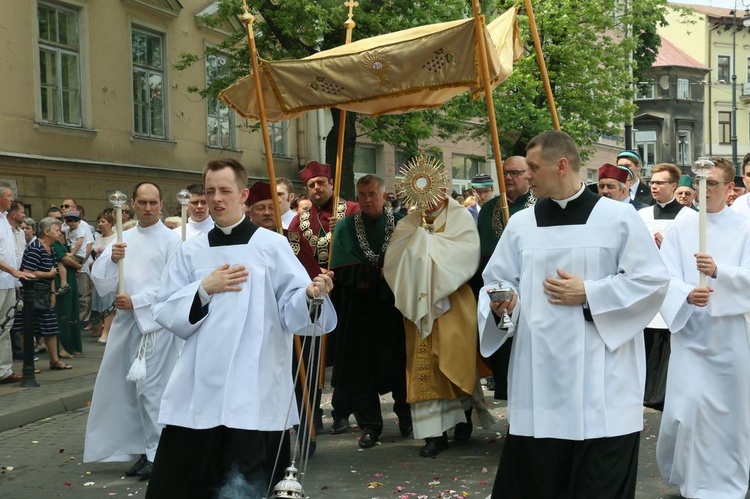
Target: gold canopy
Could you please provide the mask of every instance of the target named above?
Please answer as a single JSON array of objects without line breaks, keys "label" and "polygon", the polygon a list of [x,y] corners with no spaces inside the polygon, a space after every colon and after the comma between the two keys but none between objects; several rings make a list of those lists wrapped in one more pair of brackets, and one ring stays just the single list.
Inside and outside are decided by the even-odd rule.
[{"label": "gold canopy", "polygon": [[[476,97],[481,97],[483,92],[477,48],[476,32],[473,18],[419,27],[361,40],[297,60],[261,61],[260,68],[267,119],[271,121],[289,120],[309,110],[334,107],[354,112],[372,115],[401,113],[438,106],[457,95],[469,91]],[[513,64],[522,53],[516,18],[516,9],[512,8],[484,28],[485,40],[488,48],[490,76],[493,88],[506,79],[512,71]],[[244,118],[260,119],[253,76],[248,75],[220,93],[220,98]]]}]

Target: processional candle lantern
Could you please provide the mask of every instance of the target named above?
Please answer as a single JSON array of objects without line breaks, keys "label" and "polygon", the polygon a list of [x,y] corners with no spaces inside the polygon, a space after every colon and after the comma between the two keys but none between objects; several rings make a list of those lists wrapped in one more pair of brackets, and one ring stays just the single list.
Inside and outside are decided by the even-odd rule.
[{"label": "processional candle lantern", "polygon": [[[115,207],[116,229],[116,237],[117,243],[123,243],[123,237],[122,208],[127,201],[127,195],[118,190],[109,195],[109,202]],[[117,262],[118,268],[118,279],[117,294],[124,294],[125,290],[124,271],[124,262],[122,258]]]},{"label": "processional candle lantern", "polygon": [[[712,169],[716,165],[706,157],[699,157],[692,167],[692,171],[699,183],[698,190],[699,188],[699,253],[706,253],[706,225],[707,221],[706,208],[706,193],[707,185],[706,180]],[[705,287],[707,282],[707,277],[702,271],[699,275],[701,287]]]},{"label": "processional candle lantern", "polygon": [[187,214],[187,206],[190,200],[190,192],[186,189],[181,189],[177,195],[177,199],[181,206],[181,237],[182,241],[186,240]]}]

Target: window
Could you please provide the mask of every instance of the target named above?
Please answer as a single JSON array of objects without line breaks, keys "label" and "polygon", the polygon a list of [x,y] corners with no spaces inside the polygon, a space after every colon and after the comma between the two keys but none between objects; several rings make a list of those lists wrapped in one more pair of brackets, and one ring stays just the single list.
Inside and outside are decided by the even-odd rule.
[{"label": "window", "polygon": [[680,78],[677,78],[677,99],[686,100],[690,99],[690,94],[689,90],[690,90],[689,80]]},{"label": "window", "polygon": [[140,136],[156,138],[166,138],[165,106],[164,97],[164,41],[162,35],[140,29],[134,27],[132,31],[133,92],[134,133]]},{"label": "window", "polygon": [[374,146],[356,144],[355,148],[354,157],[354,172],[364,174],[376,174],[376,150]]},{"label": "window", "polygon": [[718,122],[719,128],[718,132],[719,136],[719,144],[729,144],[731,141],[731,112],[727,111],[718,111]]},{"label": "window", "polygon": [[692,164],[691,143],[691,132],[688,130],[678,130],[678,165],[683,166],[690,165]]},{"label": "window", "polygon": [[636,148],[644,162],[641,169],[640,174],[643,177],[650,177],[651,168],[656,164],[658,159],[656,154],[657,134],[656,130],[644,130],[635,132],[635,140]]},{"label": "window", "polygon": [[454,154],[452,157],[452,179],[463,179],[470,180],[475,175],[479,173],[485,173],[485,165],[484,158]]},{"label": "window", "polygon": [[730,83],[731,67],[731,60],[730,56],[718,55],[718,65],[717,80],[721,83]]},{"label": "window", "polygon": [[273,156],[283,156],[288,157],[290,154],[289,149],[288,130],[290,125],[290,121],[282,121],[273,123],[269,122],[268,127]]},{"label": "window", "polygon": [[747,60],[747,71],[746,82],[750,83],[750,57],[748,57]]},{"label": "window", "polygon": [[72,126],[81,126],[81,106],[79,24],[77,11],[52,4],[39,3],[37,11],[39,36],[41,120],[49,123]]},{"label": "window", "polygon": [[636,99],[654,99],[654,90],[655,82],[654,78],[646,78],[644,81],[638,82],[637,86]]},{"label": "window", "polygon": [[[207,146],[212,147],[226,149],[230,149],[234,148],[234,115],[226,104],[217,97],[213,98],[209,97],[207,100]],[[229,70],[226,56],[222,55],[209,55],[206,59],[206,75],[207,85],[210,85],[215,79],[229,76]]]}]

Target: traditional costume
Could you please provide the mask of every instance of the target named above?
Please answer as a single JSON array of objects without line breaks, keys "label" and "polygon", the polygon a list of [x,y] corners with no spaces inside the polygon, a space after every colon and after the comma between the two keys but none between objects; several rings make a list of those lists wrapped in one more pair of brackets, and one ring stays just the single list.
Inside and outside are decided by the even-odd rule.
[{"label": "traditional costume", "polygon": [[[510,364],[508,410],[509,430],[491,497],[558,497],[567,493],[572,497],[634,497],[639,436],[643,424],[642,403],[645,363],[642,330],[659,309],[668,282],[667,273],[647,230],[631,207],[596,195],[582,185],[577,194],[565,200],[542,199],[532,208],[513,215],[483,274],[485,286],[479,295],[478,307],[481,354],[489,356],[510,337],[514,338]],[[556,277],[560,268],[583,279],[588,307],[550,304],[542,286],[546,277]],[[506,330],[498,328],[498,319],[492,312],[486,290],[500,284],[517,292],[520,298],[513,312],[513,326]]]},{"label": "traditional costume", "polygon": [[[663,410],[670,350],[670,333],[661,315],[657,314],[644,331],[644,335],[646,359],[646,377],[644,397],[644,405],[658,410]],[[638,211],[639,215],[653,236],[657,233],[664,235],[676,217],[683,209],[690,210],[673,198],[667,203],[655,202],[654,206],[649,206]]]},{"label": "traditional costume", "polygon": [[[225,482],[235,467],[249,482],[268,483],[282,436],[287,429],[298,422],[298,414],[293,409],[292,334],[319,335],[336,327],[336,316],[329,299],[325,299],[319,324],[311,325],[306,290],[311,281],[283,237],[269,230],[261,230],[245,217],[232,227],[217,227],[205,235],[183,242],[162,278],[159,302],[155,307],[155,320],[186,341],[162,399],[159,423],[166,424],[147,497],[208,497],[216,491],[211,488]],[[207,295],[200,282],[221,265],[228,263],[245,266],[250,275],[239,291]],[[289,445],[286,439],[277,475],[289,461]]]},{"label": "traditional costume", "polygon": [[725,206],[719,213],[707,213],[706,250],[718,267],[716,279],[708,278],[706,284],[713,289],[707,307],[698,307],[687,303],[688,294],[700,284],[695,255],[699,250],[698,216],[690,211],[680,214],[666,234],[661,250],[672,278],[661,312],[671,332],[671,353],[664,410],[657,445],[657,462],[664,479],[679,486],[682,496],[717,499],[746,497],[750,465],[750,344],[748,340],[750,305],[747,293],[750,286],[750,220]]},{"label": "traditional costume", "polygon": [[336,226],[331,267],[335,276],[334,303],[339,317],[338,338],[333,371],[332,384],[338,393],[349,399],[356,419],[363,432],[364,443],[360,440],[360,447],[373,446],[384,429],[378,394],[393,393],[394,411],[398,416],[401,432],[406,436],[411,432],[411,414],[406,399],[406,355],[403,317],[394,305],[394,296],[382,274],[383,260],[396,224],[403,216],[384,209],[380,216],[374,219],[360,212],[342,220]]},{"label": "traditional costume", "polygon": [[492,420],[483,404],[483,397],[477,374],[477,348],[475,298],[467,282],[474,273],[479,262],[479,238],[473,219],[464,207],[449,198],[432,223],[432,231],[421,227],[421,213],[414,211],[399,222],[385,256],[384,275],[395,296],[395,304],[406,319],[407,383],[407,400],[411,405],[414,438],[441,438],[442,443],[437,451],[442,450],[447,442],[446,430],[460,423],[469,423],[466,412],[476,407],[484,428],[489,426]]},{"label": "traditional costume", "polygon": [[[105,351],[96,381],[86,431],[84,462],[128,461],[145,454],[149,462],[154,460],[162,427],[157,422],[162,395],[178,355],[180,341],[154,321],[151,308],[159,291],[161,274],[180,243],[180,237],[160,222],[144,228],[139,225],[123,233],[123,242],[127,244],[124,266],[125,293],[131,296],[133,310],[118,309],[111,327]],[[112,261],[111,243],[94,263],[91,274],[98,293],[104,295],[115,291],[118,283],[118,264]],[[136,358],[145,362],[145,378],[133,382],[125,379]]]},{"label": "traditional costume", "polygon": [[[186,240],[188,240],[203,234],[207,234],[214,226],[214,222],[210,214],[207,218],[199,222],[194,221],[192,218],[188,218],[186,226]],[[178,226],[171,230],[181,236],[182,231],[182,227]]]}]

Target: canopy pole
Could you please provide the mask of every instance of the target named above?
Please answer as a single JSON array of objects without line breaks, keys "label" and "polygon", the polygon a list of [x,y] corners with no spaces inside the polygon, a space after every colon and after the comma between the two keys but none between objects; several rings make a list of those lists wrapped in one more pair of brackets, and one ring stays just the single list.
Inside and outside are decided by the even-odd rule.
[{"label": "canopy pole", "polygon": [[561,129],[547,70],[543,55],[540,39],[531,2],[531,0],[524,0],[526,10],[529,21],[530,29],[534,44],[538,63],[544,86],[548,105],[555,130]]},{"label": "canopy pole", "polygon": [[503,165],[496,118],[488,61],[487,46],[484,36],[485,32],[484,20],[480,10],[479,0],[472,0],[476,36],[477,40],[477,52],[485,96],[485,100],[492,141],[492,145],[500,193],[500,197],[499,201],[501,208],[505,225],[507,225],[509,218],[509,212],[507,200],[507,193],[503,171]]},{"label": "canopy pole", "polygon": [[[343,159],[344,140],[345,132],[347,111],[340,108],[340,115],[336,159],[336,165],[334,177],[334,187],[331,218],[337,218],[337,210],[340,193]],[[346,35],[345,44],[350,44],[353,30],[356,25],[353,19],[353,9],[360,4],[355,0],[348,0],[343,3],[349,10],[347,19],[344,24],[346,31]],[[327,335],[322,337],[321,346],[321,351],[319,371],[319,385],[322,390],[325,384],[326,355],[328,338]],[[330,264],[332,260],[334,232],[332,229],[329,243],[328,262],[327,268],[330,268]]]},{"label": "canopy pole", "polygon": [[246,0],[242,0],[244,13],[240,16],[241,22],[246,26],[251,63],[255,85],[256,97],[258,101],[259,111],[263,141],[272,200],[274,205],[274,214],[277,232],[283,235],[283,229],[280,212],[280,205],[277,190],[274,165],[266,112],[259,66],[253,29],[252,25],[255,19],[250,13]]}]

